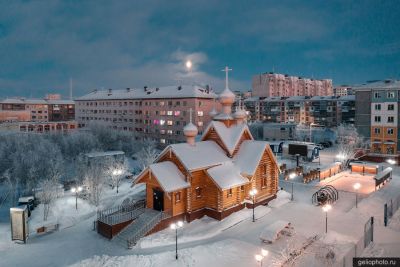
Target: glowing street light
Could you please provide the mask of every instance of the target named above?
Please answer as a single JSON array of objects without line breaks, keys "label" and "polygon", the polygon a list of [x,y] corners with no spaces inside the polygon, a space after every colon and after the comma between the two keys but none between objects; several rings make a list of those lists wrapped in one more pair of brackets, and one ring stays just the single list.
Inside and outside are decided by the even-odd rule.
[{"label": "glowing street light", "polygon": [[327,234],[328,220],[328,211],[331,210],[332,206],[329,204],[325,204],[322,208],[323,212],[324,211],[326,215],[326,232]]},{"label": "glowing street light", "polygon": [[72,187],[71,190],[72,193],[75,193],[76,199],[76,211],[78,208],[77,200],[78,196],[78,193],[82,191],[82,187],[80,186],[76,187]]},{"label": "glowing street light", "polygon": [[356,195],[356,209],[358,205],[358,191],[361,187],[361,184],[359,183],[355,183],[353,186],[353,187],[356,192],[355,191]]},{"label": "glowing street light", "polygon": [[178,258],[178,228],[184,227],[183,226],[183,222],[181,221],[176,222],[178,223],[172,223],[170,226],[171,229],[174,230],[175,230],[176,238],[176,261]]},{"label": "glowing street light", "polygon": [[392,159],[388,159],[387,162],[388,163],[392,165],[395,165],[397,162],[396,161]]},{"label": "glowing street light", "polygon": [[116,170],[115,170],[111,173],[114,175],[121,175],[122,174],[122,170],[118,169]]},{"label": "glowing street light", "polygon": [[250,190],[250,192],[249,193],[252,198],[253,204],[253,222],[255,222],[255,196],[257,193],[257,189],[253,188],[255,189]]},{"label": "glowing street light", "polygon": [[262,262],[264,258],[268,256],[269,252],[268,250],[262,249],[261,250],[261,254],[256,254],[255,257],[256,261],[260,263],[260,267],[262,267]]}]

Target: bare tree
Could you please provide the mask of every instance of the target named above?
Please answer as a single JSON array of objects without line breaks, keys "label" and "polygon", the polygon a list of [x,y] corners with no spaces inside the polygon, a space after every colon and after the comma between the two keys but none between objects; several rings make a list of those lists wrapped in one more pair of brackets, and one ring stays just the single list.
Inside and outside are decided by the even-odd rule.
[{"label": "bare tree", "polygon": [[88,188],[89,194],[89,198],[90,202],[96,206],[100,204],[101,199],[101,195],[104,187],[106,175],[106,172],[104,166],[105,165],[100,162],[91,162],[91,164],[85,169],[84,178],[84,183]]},{"label": "bare tree", "polygon": [[352,125],[339,125],[337,128],[337,133],[338,153],[337,157],[343,164],[347,165],[348,160],[353,159],[358,149],[363,149],[367,145],[363,141],[363,139],[358,133],[356,128]]},{"label": "bare tree", "polygon": [[58,184],[56,180],[54,179],[48,179],[41,181],[39,185],[40,189],[39,197],[40,195],[40,201],[43,205],[43,219],[45,222],[48,218],[52,203],[57,196],[57,188]]},{"label": "bare tree", "polygon": [[143,146],[141,150],[135,154],[136,157],[142,167],[142,169],[144,169],[148,166],[154,162],[158,155],[159,154],[157,148],[156,150],[155,142],[149,140],[145,140],[143,144]]},{"label": "bare tree", "polygon": [[107,169],[108,177],[109,175],[109,180],[111,184],[113,189],[116,188],[118,194],[120,185],[124,176],[126,174],[128,167],[125,159],[122,161],[118,159],[112,158],[107,161],[105,168]]},{"label": "bare tree", "polygon": [[294,139],[298,141],[302,141],[311,140],[310,132],[310,128],[304,124],[297,124],[294,133]]}]

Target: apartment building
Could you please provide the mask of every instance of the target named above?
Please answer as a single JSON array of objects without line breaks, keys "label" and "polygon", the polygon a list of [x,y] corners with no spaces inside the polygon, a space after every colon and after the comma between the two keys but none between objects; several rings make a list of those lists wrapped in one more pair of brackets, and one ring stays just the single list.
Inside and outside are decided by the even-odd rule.
[{"label": "apartment building", "polygon": [[202,87],[195,85],[185,85],[181,86],[172,86],[152,88],[146,87],[139,89],[134,89],[128,88],[121,90],[96,90],[75,100],[76,104],[76,118],[78,122],[78,127],[85,127],[93,123],[98,123],[119,130],[133,132],[138,140],[147,138],[152,139],[162,146],[174,143],[184,142],[183,128],[190,120],[190,110],[192,110],[192,122],[198,127],[200,135],[205,130],[206,125],[211,121],[210,112],[215,108],[219,108],[219,104],[215,102],[216,95],[211,89]]},{"label": "apartment building", "polygon": [[400,150],[399,134],[400,114],[399,104],[400,102],[400,81],[396,80],[384,80],[382,81],[374,81],[354,88],[356,97],[355,105],[356,109],[356,113],[355,117],[356,121],[356,127],[363,136],[370,140],[371,146],[371,152],[381,154],[398,154]]},{"label": "apartment building", "polygon": [[340,86],[337,86],[333,88],[333,92],[334,96],[339,96],[354,95],[354,93],[352,89],[352,87],[344,85]]},{"label": "apartment building", "polygon": [[258,97],[274,97],[309,96],[328,96],[333,94],[332,79],[324,79],[320,80],[316,79],[312,79],[269,72],[270,73],[265,73],[256,75],[252,77],[252,88],[253,90],[252,95]]},{"label": "apartment building", "polygon": [[261,108],[260,121],[282,123],[299,123],[308,125],[313,124],[328,127],[334,127],[342,123],[353,124],[354,122],[355,110],[355,96],[349,96],[337,97],[331,96],[294,96],[290,97],[270,97],[259,100]]},{"label": "apartment building", "polygon": [[72,100],[35,99],[15,98],[11,98],[0,101],[0,122],[38,122],[61,121],[70,121],[75,119],[75,106]]}]

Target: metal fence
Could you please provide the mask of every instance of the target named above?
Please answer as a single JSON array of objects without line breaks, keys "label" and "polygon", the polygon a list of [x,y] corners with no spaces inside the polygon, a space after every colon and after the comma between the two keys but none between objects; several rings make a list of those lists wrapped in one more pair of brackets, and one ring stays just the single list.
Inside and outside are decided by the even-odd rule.
[{"label": "metal fence", "polygon": [[145,208],[146,204],[145,200],[140,200],[136,202],[131,204],[126,205],[122,205],[112,208],[101,211],[98,212],[97,216],[97,220],[109,225],[113,225],[128,221],[136,218],[141,214],[143,213]]},{"label": "metal fence", "polygon": [[345,254],[341,260],[339,260],[335,266],[340,267],[349,267],[353,266],[353,258],[361,256],[361,255],[366,247],[373,241],[374,221],[374,217],[372,217],[365,223],[364,228],[364,232],[362,236],[357,241],[351,249]]},{"label": "metal fence", "polygon": [[400,205],[400,195],[392,199],[391,200],[384,204],[384,224],[386,227],[389,223],[389,220],[393,217],[394,213],[399,209]]}]

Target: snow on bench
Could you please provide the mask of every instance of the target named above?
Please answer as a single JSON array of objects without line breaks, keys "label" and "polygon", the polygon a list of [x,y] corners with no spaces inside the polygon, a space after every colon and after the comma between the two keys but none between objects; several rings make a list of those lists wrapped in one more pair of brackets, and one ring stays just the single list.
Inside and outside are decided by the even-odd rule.
[{"label": "snow on bench", "polygon": [[271,243],[278,239],[282,234],[286,233],[290,234],[293,229],[290,222],[281,220],[279,220],[267,226],[263,231],[260,236],[260,238],[263,242],[270,243]]}]

